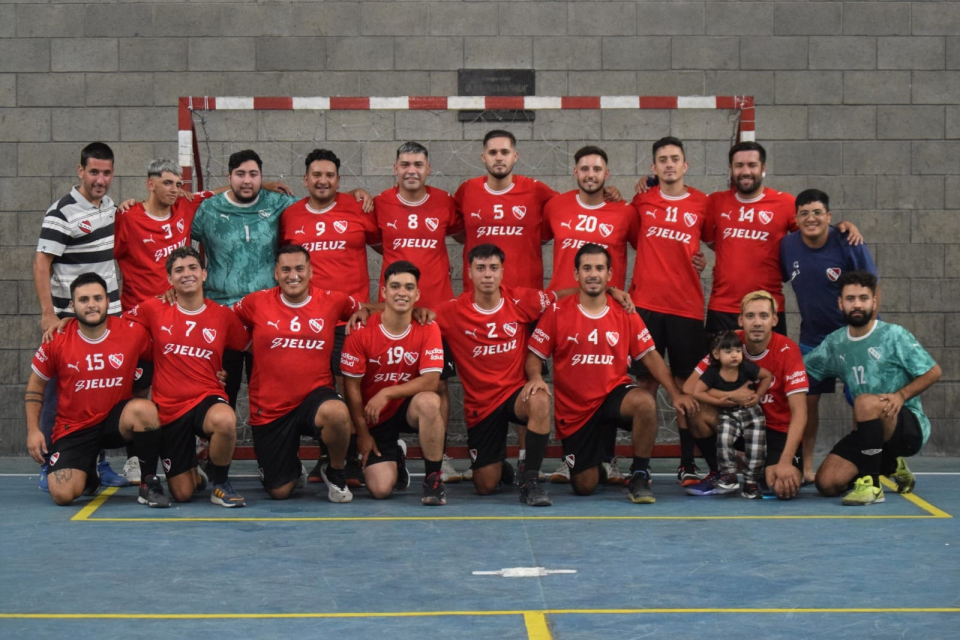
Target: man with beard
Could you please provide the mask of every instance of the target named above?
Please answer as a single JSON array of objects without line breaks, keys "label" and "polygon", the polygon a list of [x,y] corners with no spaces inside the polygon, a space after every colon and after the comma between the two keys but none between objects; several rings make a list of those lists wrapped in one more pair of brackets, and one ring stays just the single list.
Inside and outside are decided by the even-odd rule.
[{"label": "man with beard", "polygon": [[929,438],[930,422],[923,412],[919,396],[940,378],[942,370],[907,329],[875,319],[878,305],[876,276],[864,271],[852,271],[841,275],[837,282],[840,289],[838,302],[846,327],[829,334],[822,343],[803,359],[809,375],[817,381],[833,377],[842,379],[854,398],[855,430],[840,440],[817,471],[816,486],[823,495],[836,496],[855,484],[842,500],[843,505],[860,506],[885,502],[879,474],[888,475],[896,484],[898,493],[911,493],[916,480],[903,459],[917,454]]}]

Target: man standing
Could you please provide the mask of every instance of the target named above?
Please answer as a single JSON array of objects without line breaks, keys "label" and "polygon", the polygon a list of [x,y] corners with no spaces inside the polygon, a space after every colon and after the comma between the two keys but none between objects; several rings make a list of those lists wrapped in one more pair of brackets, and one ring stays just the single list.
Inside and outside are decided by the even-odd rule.
[{"label": "man standing", "polygon": [[918,454],[929,438],[930,422],[923,412],[919,396],[941,377],[941,369],[910,332],[900,326],[877,320],[878,301],[876,276],[865,271],[851,271],[840,276],[837,282],[840,292],[838,303],[847,326],[828,335],[821,344],[803,358],[809,375],[818,380],[834,377],[842,379],[854,398],[855,430],[840,440],[816,472],[817,489],[825,496],[836,496],[855,484],[842,500],[843,505],[860,506],[884,502],[884,497],[879,475],[888,475],[896,484],[898,493],[911,493],[916,480],[903,459]]},{"label": "man standing", "polygon": [[617,428],[631,431],[634,455],[628,487],[630,499],[636,503],[653,503],[656,499],[650,487],[649,463],[657,432],[656,402],[650,394],[632,384],[627,372],[631,360],[641,359],[655,379],[666,388],[678,413],[692,414],[697,412],[697,403],[678,389],[641,320],[637,314],[628,314],[607,295],[607,286],[612,277],[609,251],[598,245],[589,242],[579,249],[573,259],[575,280],[579,286],[579,294],[564,299],[547,310],[530,339],[526,368],[530,394],[550,392],[541,375],[541,361],[554,357],[555,419],[557,437],[561,440],[565,461],[570,468],[573,491],[579,495],[591,495],[599,481],[599,466],[607,452],[608,442]]},{"label": "man standing", "polygon": [[[842,233],[830,224],[832,219],[828,194],[815,189],[800,192],[796,199],[796,220],[799,230],[784,237],[780,247],[780,261],[783,281],[791,283],[796,297],[801,317],[799,346],[802,354],[806,355],[821,343],[827,335],[844,326],[843,314],[836,303],[840,293],[837,283],[839,276],[850,271],[863,270],[876,275],[876,269],[866,245],[850,245]],[[835,393],[836,379],[830,378],[811,385],[807,398],[807,420],[803,441],[804,450],[812,454],[804,457],[804,482],[814,482],[813,455],[819,423],[819,403],[821,395]]]}]

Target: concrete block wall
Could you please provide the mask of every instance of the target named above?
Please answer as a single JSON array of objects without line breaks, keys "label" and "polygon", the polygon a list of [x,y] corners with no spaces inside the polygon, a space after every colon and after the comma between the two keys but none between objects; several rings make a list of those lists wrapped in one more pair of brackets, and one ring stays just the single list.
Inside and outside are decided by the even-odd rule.
[{"label": "concrete block wall", "polygon": [[[22,393],[39,330],[30,266],[43,210],[72,185],[79,148],[94,138],[110,143],[118,154],[114,198],[144,197],[142,173],[147,160],[176,153],[176,99],[181,95],[451,95],[457,92],[457,68],[534,68],[539,95],[755,95],[759,138],[770,151],[767,184],[796,193],[806,187],[822,188],[832,195],[836,218],[854,220],[865,233],[884,279],[884,316],[913,330],[944,368],[944,380],[923,399],[935,429],[926,453],[960,453],[956,416],[960,407],[960,225],[954,219],[960,207],[960,2],[561,2],[366,1],[362,2],[79,2],[0,2],[0,337],[0,454],[24,452]],[[705,115],[651,113],[646,121],[633,124],[593,115],[553,121],[551,136],[570,141],[559,156],[535,136],[535,127],[521,128],[522,153],[539,159],[555,187],[570,188],[565,155],[583,139],[599,138],[618,155],[617,184],[625,191],[646,163],[648,142],[668,130],[690,139],[700,164],[692,166],[689,182],[707,191],[722,185],[727,142]],[[321,128],[318,115],[273,113],[216,118],[221,155],[230,143],[276,139],[280,132]],[[476,172],[455,150],[482,134],[483,126],[454,141],[434,140],[430,146],[456,169],[437,183],[452,190],[459,175]],[[350,159],[356,182],[386,180],[383,163],[394,147],[386,142]],[[836,396],[825,403],[821,443],[828,443],[850,423],[842,402]],[[309,141],[290,140],[285,151],[273,144],[267,162],[296,177],[295,161]],[[425,126],[410,115],[396,116],[391,126],[412,134]]]}]

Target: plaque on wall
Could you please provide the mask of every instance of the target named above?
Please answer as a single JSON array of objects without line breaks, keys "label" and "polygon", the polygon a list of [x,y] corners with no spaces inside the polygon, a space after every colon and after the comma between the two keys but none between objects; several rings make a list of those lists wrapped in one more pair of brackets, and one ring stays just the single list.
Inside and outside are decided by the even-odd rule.
[{"label": "plaque on wall", "polygon": [[[503,69],[460,69],[458,73],[458,96],[535,96],[535,70]],[[521,109],[494,109],[492,110],[463,110],[458,112],[458,121],[463,122],[532,122],[535,118],[535,112]]]}]

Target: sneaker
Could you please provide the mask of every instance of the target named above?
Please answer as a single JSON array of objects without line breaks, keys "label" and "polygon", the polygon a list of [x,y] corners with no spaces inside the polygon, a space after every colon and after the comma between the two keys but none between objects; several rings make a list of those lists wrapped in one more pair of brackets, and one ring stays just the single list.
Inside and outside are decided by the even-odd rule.
[{"label": "sneaker", "polygon": [[467,482],[472,481],[473,475],[473,470],[472,468],[468,468],[462,473],[462,477],[463,481]]},{"label": "sneaker", "polygon": [[885,501],[882,486],[875,486],[871,476],[865,476],[857,479],[853,489],[843,497],[842,504],[846,506],[864,506],[877,503],[881,503]]},{"label": "sneaker", "polygon": [[397,463],[397,478],[394,489],[396,491],[403,491],[409,488],[411,482],[409,472],[406,466],[406,458],[407,446],[404,440],[398,440],[399,456]]},{"label": "sneaker", "polygon": [[[347,485],[351,488],[360,488],[365,487],[365,482],[362,468],[360,464],[360,458],[355,458],[347,457],[345,464],[345,472],[347,479]],[[324,459],[324,464],[327,462]]]},{"label": "sneaker", "polygon": [[650,487],[650,475],[648,470],[634,470],[631,474],[628,486],[629,499],[634,503],[641,504],[650,504],[655,503],[656,499]]},{"label": "sneaker", "polygon": [[145,477],[139,486],[139,491],[138,502],[152,508],[166,508],[170,507],[170,499],[164,494],[161,482],[156,475],[151,475]]},{"label": "sneaker", "polygon": [[699,483],[702,479],[699,473],[699,468],[695,465],[682,465],[678,467],[677,476],[677,483],[682,486],[686,487]]},{"label": "sneaker", "polygon": [[233,488],[229,480],[221,484],[215,484],[210,498],[211,502],[227,508],[242,507],[246,506],[244,498],[237,493]]},{"label": "sneaker", "polygon": [[552,502],[547,494],[539,484],[538,474],[531,472],[525,472],[519,486],[519,501],[530,506],[551,506]]},{"label": "sneaker", "polygon": [[330,502],[335,503],[348,503],[352,501],[353,495],[349,488],[347,487],[344,474],[344,482],[342,487],[335,482],[329,479],[328,473],[330,470],[326,464],[321,469],[322,478],[328,489],[327,497]]},{"label": "sneaker", "polygon": [[619,469],[617,465],[618,458],[614,457],[610,462],[605,462],[601,463],[601,475],[605,484],[610,485],[622,485],[626,483],[626,478]]},{"label": "sneaker", "polygon": [[742,497],[749,499],[762,499],[763,496],[757,483],[753,482],[744,482],[742,491],[741,492]]},{"label": "sneaker", "polygon": [[97,466],[97,472],[100,478],[100,482],[103,486],[112,487],[121,487],[131,485],[130,481],[125,477],[116,473],[111,467],[107,459],[102,459]]},{"label": "sneaker", "polygon": [[464,479],[463,474],[457,471],[452,464],[452,459],[445,452],[442,459],[441,476],[443,483],[459,483]]},{"label": "sneaker", "polygon": [[195,495],[206,489],[209,483],[208,476],[199,464],[195,469],[196,477],[196,484],[194,492]]},{"label": "sneaker", "polygon": [[558,484],[570,484],[570,471],[569,467],[564,460],[561,459],[559,467],[550,475],[550,482]]},{"label": "sneaker", "polygon": [[516,473],[513,466],[506,460],[502,460],[501,477],[499,484],[501,486],[509,486],[513,485],[516,478]]},{"label": "sneaker", "polygon": [[446,501],[444,487],[440,473],[434,472],[425,478],[423,485],[423,494],[422,503],[425,505],[444,505]]},{"label": "sneaker", "polygon": [[316,464],[312,470],[309,473],[307,477],[309,483],[319,483],[323,482],[321,473],[321,469],[328,461],[328,456],[323,455],[318,459]]},{"label": "sneaker", "polygon": [[908,494],[912,492],[916,484],[916,480],[914,475],[907,466],[904,457],[898,457],[896,471],[888,477],[897,485],[896,493],[904,494]]},{"label": "sneaker", "polygon": [[[517,469],[516,476],[522,478],[525,471],[525,459],[518,459]],[[546,474],[542,470],[538,470],[538,480],[541,482],[545,482],[547,478]]]},{"label": "sneaker", "polygon": [[712,471],[699,482],[685,488],[685,494],[693,496],[703,496],[722,495],[736,491],[739,487],[735,474],[729,474],[726,476],[722,476],[717,472]]},{"label": "sneaker", "polygon": [[308,481],[308,476],[305,467],[301,463],[301,473],[296,482],[295,489],[303,489],[307,487]]},{"label": "sneaker", "polygon": [[122,472],[122,476],[132,485],[139,485],[141,482],[141,473],[139,460],[136,456],[128,458],[128,459],[125,463]]},{"label": "sneaker", "polygon": [[717,492],[721,494],[732,493],[739,489],[740,485],[736,474],[730,473],[732,474],[724,474],[719,476],[717,484]]},{"label": "sneaker", "polygon": [[49,493],[48,484],[48,471],[49,465],[45,462],[41,467],[41,469],[38,477],[39,483],[39,488],[41,491]]}]

